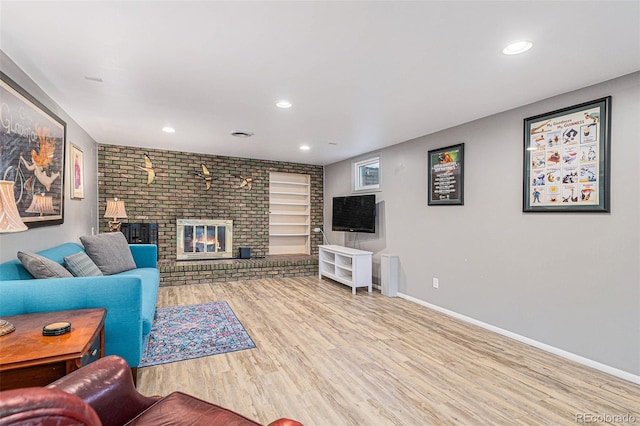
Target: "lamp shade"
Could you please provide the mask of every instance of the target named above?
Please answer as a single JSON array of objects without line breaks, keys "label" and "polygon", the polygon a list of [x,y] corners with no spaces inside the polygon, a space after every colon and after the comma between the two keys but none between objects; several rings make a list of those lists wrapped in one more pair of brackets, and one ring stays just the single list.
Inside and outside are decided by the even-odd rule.
[{"label": "lamp shade", "polygon": [[104,217],[111,218],[127,218],[127,213],[126,213],[124,201],[118,199],[117,197],[113,199],[107,199],[106,211]]},{"label": "lamp shade", "polygon": [[20,217],[16,204],[14,196],[14,182],[10,181],[0,180],[0,233],[20,232],[28,229]]}]

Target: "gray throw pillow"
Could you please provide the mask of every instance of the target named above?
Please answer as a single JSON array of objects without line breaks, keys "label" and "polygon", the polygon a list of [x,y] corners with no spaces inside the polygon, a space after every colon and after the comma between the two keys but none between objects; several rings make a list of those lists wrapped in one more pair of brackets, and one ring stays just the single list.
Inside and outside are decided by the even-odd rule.
[{"label": "gray throw pillow", "polygon": [[111,232],[109,233],[103,233],[96,235],[79,237],[88,255],[105,276],[137,268],[126,239],[121,232]]},{"label": "gray throw pillow", "polygon": [[45,278],[58,278],[73,277],[73,275],[61,265],[56,262],[37,254],[18,251],[17,256],[23,266],[33,277],[38,279]]},{"label": "gray throw pillow", "polygon": [[64,258],[65,266],[74,276],[79,277],[98,276],[102,276],[103,274],[97,266],[86,253],[82,251]]}]

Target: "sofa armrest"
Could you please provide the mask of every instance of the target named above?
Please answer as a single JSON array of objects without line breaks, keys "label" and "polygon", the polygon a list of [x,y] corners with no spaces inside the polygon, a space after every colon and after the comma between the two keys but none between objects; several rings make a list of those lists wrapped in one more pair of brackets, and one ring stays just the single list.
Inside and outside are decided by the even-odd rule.
[{"label": "sofa armrest", "polygon": [[156,402],[160,398],[150,398],[139,393],[134,387],[131,370],[125,360],[116,356],[109,356],[100,359],[69,374],[50,384],[46,388],[64,391],[80,398],[92,407],[98,415],[103,426],[121,426]]},{"label": "sofa armrest", "polygon": [[130,244],[129,246],[135,262],[138,268],[157,268],[157,246],[154,244]]},{"label": "sofa armrest", "polygon": [[142,357],[143,348],[142,283],[140,276],[131,275],[127,276],[113,275],[107,276],[20,280],[0,281],[0,317],[42,312],[96,308],[106,308],[107,314],[105,321],[105,355],[120,355],[132,366],[137,367]]}]

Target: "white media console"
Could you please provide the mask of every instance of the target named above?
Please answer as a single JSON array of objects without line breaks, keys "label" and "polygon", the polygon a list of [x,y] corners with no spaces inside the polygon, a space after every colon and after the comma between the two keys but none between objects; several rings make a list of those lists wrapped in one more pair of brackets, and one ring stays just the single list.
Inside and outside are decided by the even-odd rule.
[{"label": "white media console", "polygon": [[336,245],[319,245],[319,279],[323,276],[352,287],[352,294],[356,294],[356,288],[361,287],[368,287],[368,292],[372,292],[372,252],[354,249]]}]

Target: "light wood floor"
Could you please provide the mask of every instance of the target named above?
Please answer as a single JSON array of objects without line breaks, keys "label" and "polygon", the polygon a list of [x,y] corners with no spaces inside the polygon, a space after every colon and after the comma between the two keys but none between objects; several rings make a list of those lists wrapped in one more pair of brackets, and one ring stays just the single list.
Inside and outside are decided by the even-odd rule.
[{"label": "light wood floor", "polygon": [[[640,386],[591,369],[452,318],[402,299],[384,297],[378,292],[369,295],[363,288],[353,297],[350,288],[328,280],[307,277],[160,288],[159,306],[185,305],[213,301],[227,301],[256,344],[254,349],[139,369],[138,390],[147,395],[163,395],[179,390],[232,409],[265,424],[280,417],[294,418],[308,426],[372,425],[443,425],[580,424],[578,415],[633,416],[640,425]],[[625,420],[606,416],[605,420]]]}]

